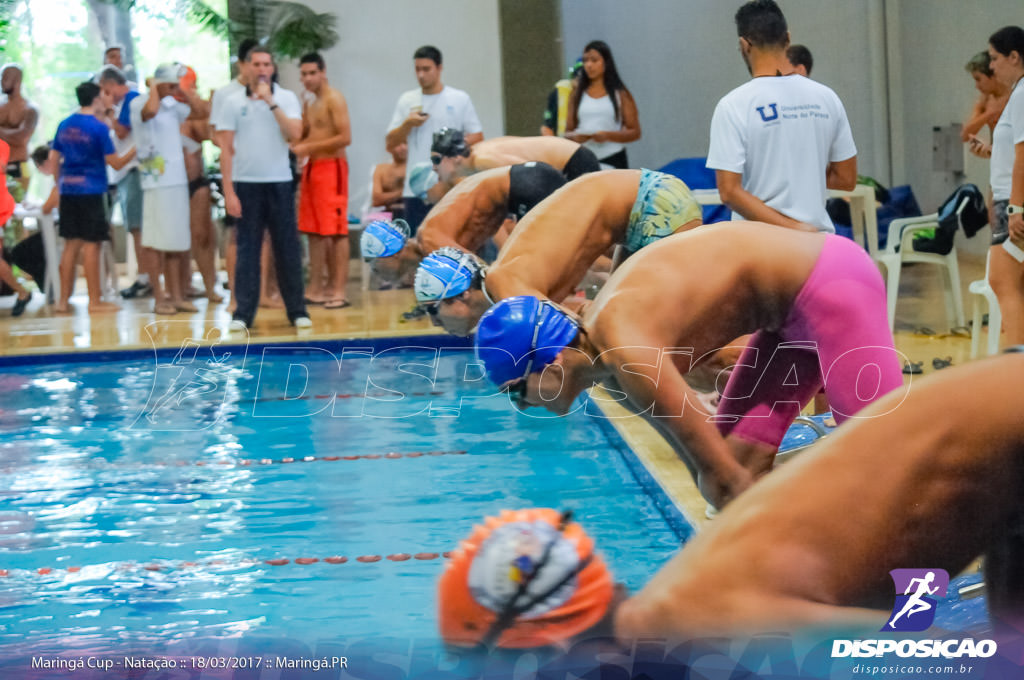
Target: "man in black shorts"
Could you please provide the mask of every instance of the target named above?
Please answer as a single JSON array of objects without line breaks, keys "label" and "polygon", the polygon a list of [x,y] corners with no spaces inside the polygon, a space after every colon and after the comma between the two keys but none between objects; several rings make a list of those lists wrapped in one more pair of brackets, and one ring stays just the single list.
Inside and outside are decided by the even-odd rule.
[{"label": "man in black shorts", "polygon": [[109,225],[106,208],[107,181],[106,164],[118,171],[135,157],[135,148],[119,158],[115,151],[108,126],[101,120],[113,102],[96,83],[85,81],[76,88],[76,95],[81,108],[59,124],[50,153],[51,167],[59,167],[60,235],[66,241],[60,265],[61,289],[55,312],[59,314],[70,313],[69,300],[75,283],[75,270],[79,254],[84,254],[84,264],[89,296],[89,313],[118,310],[118,305],[102,301],[99,261],[102,241],[109,240]]}]

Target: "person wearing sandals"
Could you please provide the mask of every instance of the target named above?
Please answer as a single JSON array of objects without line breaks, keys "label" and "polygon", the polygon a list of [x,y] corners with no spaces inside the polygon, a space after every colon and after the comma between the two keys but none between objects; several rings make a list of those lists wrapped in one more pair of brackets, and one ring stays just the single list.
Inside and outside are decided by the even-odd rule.
[{"label": "person wearing sandals", "polygon": [[350,246],[348,234],[348,165],[345,149],[351,142],[351,132],[347,104],[343,94],[328,84],[323,57],[317,53],[309,53],[300,59],[300,75],[307,95],[302,114],[302,138],[290,148],[298,158],[309,158],[302,169],[299,204],[298,229],[308,237],[310,265],[310,278],[305,301],[310,304],[323,304],[325,309],[340,309],[350,306],[345,290],[348,277]]}]

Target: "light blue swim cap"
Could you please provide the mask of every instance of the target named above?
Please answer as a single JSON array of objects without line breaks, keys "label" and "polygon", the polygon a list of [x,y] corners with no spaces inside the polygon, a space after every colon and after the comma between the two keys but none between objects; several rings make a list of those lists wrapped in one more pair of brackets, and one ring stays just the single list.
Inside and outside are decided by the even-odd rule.
[{"label": "light blue swim cap", "polygon": [[411,233],[409,226],[404,220],[397,219],[392,222],[381,220],[375,220],[369,223],[363,231],[360,241],[361,256],[366,260],[393,256],[399,252],[404,246]]},{"label": "light blue swim cap", "polygon": [[409,188],[416,197],[425,198],[428,191],[439,181],[439,177],[434,168],[433,164],[429,161],[415,164],[411,169],[409,175]]},{"label": "light blue swim cap", "polygon": [[418,267],[415,278],[414,290],[417,301],[421,303],[435,302],[457,296],[469,289],[482,268],[473,255],[453,247],[443,247],[427,256]]},{"label": "light blue swim cap", "polygon": [[476,331],[475,344],[477,359],[483,363],[488,377],[495,384],[501,386],[512,381],[526,378],[528,374],[542,371],[578,334],[578,324],[548,300],[541,300],[532,296],[517,296],[502,300],[490,308],[481,318]]}]

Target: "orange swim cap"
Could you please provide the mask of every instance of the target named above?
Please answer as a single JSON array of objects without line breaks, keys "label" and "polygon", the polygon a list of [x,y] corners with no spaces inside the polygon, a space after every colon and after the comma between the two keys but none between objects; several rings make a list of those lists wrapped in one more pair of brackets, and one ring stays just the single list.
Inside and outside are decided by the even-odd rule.
[{"label": "orange swim cap", "polygon": [[189,90],[195,87],[197,80],[197,76],[192,67],[186,66],[185,74],[180,77],[179,84],[183,90]]},{"label": "orange swim cap", "polygon": [[488,517],[452,555],[440,579],[438,616],[440,632],[446,643],[458,646],[493,645],[506,648],[524,648],[550,645],[569,639],[595,625],[606,615],[614,590],[612,575],[594,549],[593,541],[578,524],[568,522],[568,516],[551,509],[524,509],[502,512],[499,517]]}]

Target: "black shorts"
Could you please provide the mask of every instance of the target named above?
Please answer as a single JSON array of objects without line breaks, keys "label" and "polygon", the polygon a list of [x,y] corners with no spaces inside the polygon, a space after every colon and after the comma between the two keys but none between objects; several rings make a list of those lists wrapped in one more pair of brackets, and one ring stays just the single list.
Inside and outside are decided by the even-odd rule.
[{"label": "black shorts", "polygon": [[60,220],[59,225],[59,235],[66,239],[78,239],[90,242],[101,242],[110,239],[110,232],[106,209],[106,200],[107,194],[61,194],[59,201]]},{"label": "black shorts", "polygon": [[622,148],[622,150],[605,158],[600,159],[600,163],[606,164],[616,169],[629,169],[628,160],[626,150]]},{"label": "black shorts", "polygon": [[510,213],[515,215],[517,219],[521,219],[531,209],[566,183],[565,176],[553,167],[543,162],[529,162],[512,166],[509,170],[509,187],[508,208]]},{"label": "black shorts", "polygon": [[576,178],[584,174],[601,170],[600,162],[592,151],[584,146],[580,146],[577,150],[570,158],[564,167],[562,172],[568,182]]}]

